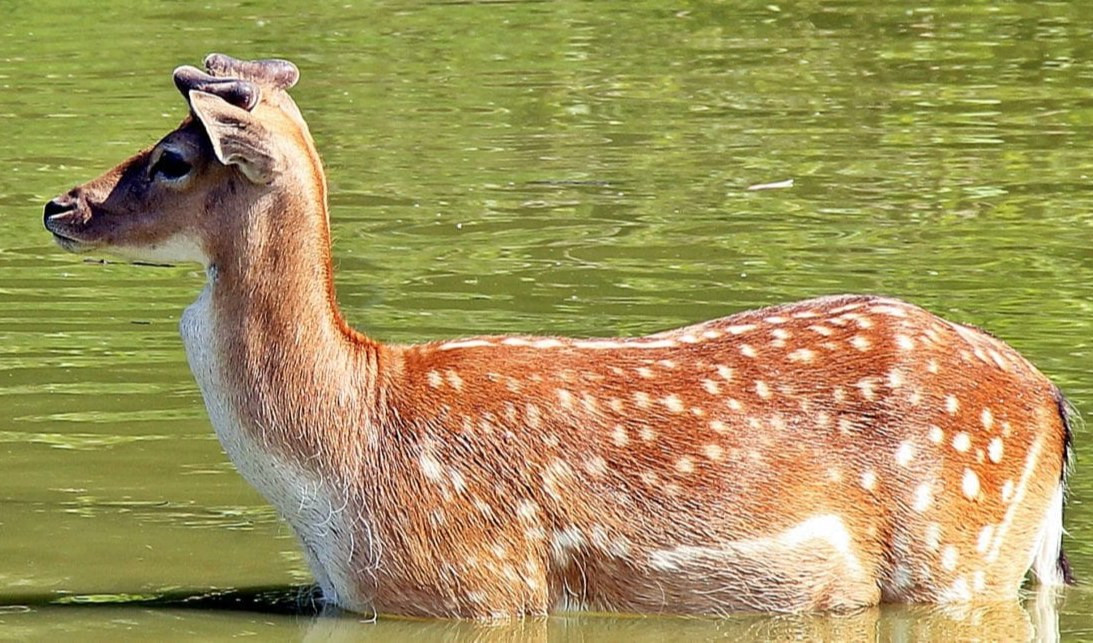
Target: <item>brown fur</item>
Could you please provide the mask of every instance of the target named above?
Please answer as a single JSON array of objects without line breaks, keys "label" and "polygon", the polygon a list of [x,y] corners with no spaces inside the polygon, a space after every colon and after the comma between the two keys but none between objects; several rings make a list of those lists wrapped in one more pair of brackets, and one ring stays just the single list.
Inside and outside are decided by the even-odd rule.
[{"label": "brown fur", "polygon": [[[786,611],[853,608],[885,601],[925,602],[1014,597],[1028,569],[1041,522],[1059,483],[1066,437],[1052,384],[1009,346],[978,331],[961,328],[902,301],[863,296],[830,297],[749,312],[645,338],[589,341],[560,338],[489,337],[407,346],[382,345],[347,327],[334,300],[325,180],[311,137],[282,80],[264,82],[260,67],[232,67],[219,58],[214,70],[259,84],[262,98],[251,113],[201,92],[188,95],[195,113],[157,145],[59,199],[46,223],[68,249],[109,249],[136,256],[181,238],[194,240],[210,268],[217,343],[228,398],[254,440],[281,461],[321,478],[349,517],[351,591],[337,600],[346,606],[406,614],[484,618],[545,613],[560,605],[606,610],[708,614],[747,609]],[[263,140],[237,141],[244,156],[258,145],[271,156],[269,184],[256,181],[208,140],[216,119],[231,117],[252,124]],[[193,171],[184,184],[164,186],[149,178],[150,167],[164,145],[192,151]]]}]

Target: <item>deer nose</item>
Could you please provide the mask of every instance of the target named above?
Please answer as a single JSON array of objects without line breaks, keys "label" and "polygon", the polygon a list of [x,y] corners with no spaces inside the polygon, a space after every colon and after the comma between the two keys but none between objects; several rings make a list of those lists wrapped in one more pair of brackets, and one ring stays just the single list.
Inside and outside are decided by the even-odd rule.
[{"label": "deer nose", "polygon": [[44,220],[48,223],[50,219],[55,216],[67,213],[76,209],[77,203],[75,199],[66,194],[58,197],[46,203],[44,210]]}]

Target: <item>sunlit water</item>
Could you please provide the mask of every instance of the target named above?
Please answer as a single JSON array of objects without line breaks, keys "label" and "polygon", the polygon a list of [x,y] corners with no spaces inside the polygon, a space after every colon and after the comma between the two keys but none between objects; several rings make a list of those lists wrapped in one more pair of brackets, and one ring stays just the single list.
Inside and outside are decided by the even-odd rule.
[{"label": "sunlit water", "polygon": [[[495,629],[463,624],[170,607],[152,602],[105,607],[100,602],[200,593],[211,588],[296,587],[311,581],[290,533],[227,463],[210,429],[176,334],[179,315],[201,287],[196,267],[154,268],[84,262],[53,247],[39,220],[44,201],[157,139],[183,117],[184,104],[170,83],[170,69],[218,50],[244,57],[279,55],[297,61],[303,78],[295,92],[329,168],[339,298],[354,324],[381,339],[401,342],[490,332],[545,332],[584,335],[639,334],[763,305],[834,292],[876,292],[908,298],[947,317],[985,327],[1018,347],[1065,389],[1083,416],[1093,409],[1093,378],[1089,373],[1093,281],[1089,176],[1093,169],[1093,26],[1083,3],[932,3],[933,8],[848,0],[837,3],[713,3],[453,2],[172,4],[38,2],[5,6],[0,43],[0,604],[0,637],[49,639],[78,633],[107,640],[126,630],[144,638],[230,636],[407,639],[627,638],[999,639],[1037,637],[1036,624],[1067,637],[1093,636],[1093,599],[1081,584],[1056,600],[950,609],[885,607],[850,615],[711,620],[564,616]],[[1084,465],[1093,441],[1080,431],[1066,542],[1079,577],[1092,578],[1093,476]],[[793,187],[749,192],[748,185],[791,180]],[[74,595],[68,605],[44,606],[49,599]]]}]

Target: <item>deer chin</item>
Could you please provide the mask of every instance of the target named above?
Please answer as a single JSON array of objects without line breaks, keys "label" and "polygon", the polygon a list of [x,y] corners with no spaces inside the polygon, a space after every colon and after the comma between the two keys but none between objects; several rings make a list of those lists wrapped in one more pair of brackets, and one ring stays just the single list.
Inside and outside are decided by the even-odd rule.
[{"label": "deer chin", "polygon": [[90,243],[67,236],[51,230],[54,242],[60,247],[68,252],[79,253],[87,253],[99,247],[98,244]]},{"label": "deer chin", "polygon": [[114,245],[104,249],[117,256],[132,261],[162,264],[198,263],[206,267],[209,263],[209,259],[201,243],[190,235],[179,233],[165,239],[144,244],[124,244]]}]

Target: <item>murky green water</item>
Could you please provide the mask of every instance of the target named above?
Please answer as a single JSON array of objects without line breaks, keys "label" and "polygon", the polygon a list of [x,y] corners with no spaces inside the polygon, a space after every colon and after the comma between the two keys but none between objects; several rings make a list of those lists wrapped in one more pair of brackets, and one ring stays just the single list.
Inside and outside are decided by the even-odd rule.
[{"label": "murky green water", "polygon": [[[84,262],[53,247],[39,220],[44,201],[159,137],[181,119],[185,106],[170,82],[170,70],[218,49],[242,57],[277,54],[298,62],[303,78],[295,92],[329,168],[339,297],[355,325],[384,340],[404,341],[490,332],[643,333],[765,304],[836,292],[875,292],[905,297],[953,319],[985,326],[1020,349],[1064,387],[1084,416],[1093,411],[1092,330],[1093,24],[1081,2],[964,3],[804,2],[574,2],[378,2],[314,6],[310,3],[66,3],[4,4],[0,47],[0,604],[0,638],[116,637],[125,631],[145,639],[212,637],[520,640],[526,638],[661,640],[675,638],[990,639],[1030,637],[1037,622],[1070,638],[1093,636],[1093,596],[1081,585],[1060,600],[943,610],[886,607],[851,616],[744,617],[722,621],[565,616],[503,628],[437,623],[152,607],[42,606],[48,597],[199,592],[209,588],[303,585],[310,580],[290,533],[228,465],[211,431],[177,337],[177,319],[203,282],[195,267],[153,268]],[[1067,541],[1079,576],[1093,579],[1093,470],[1085,466],[1093,441],[1080,431]],[[793,187],[749,192],[748,185],[789,180]]]}]

